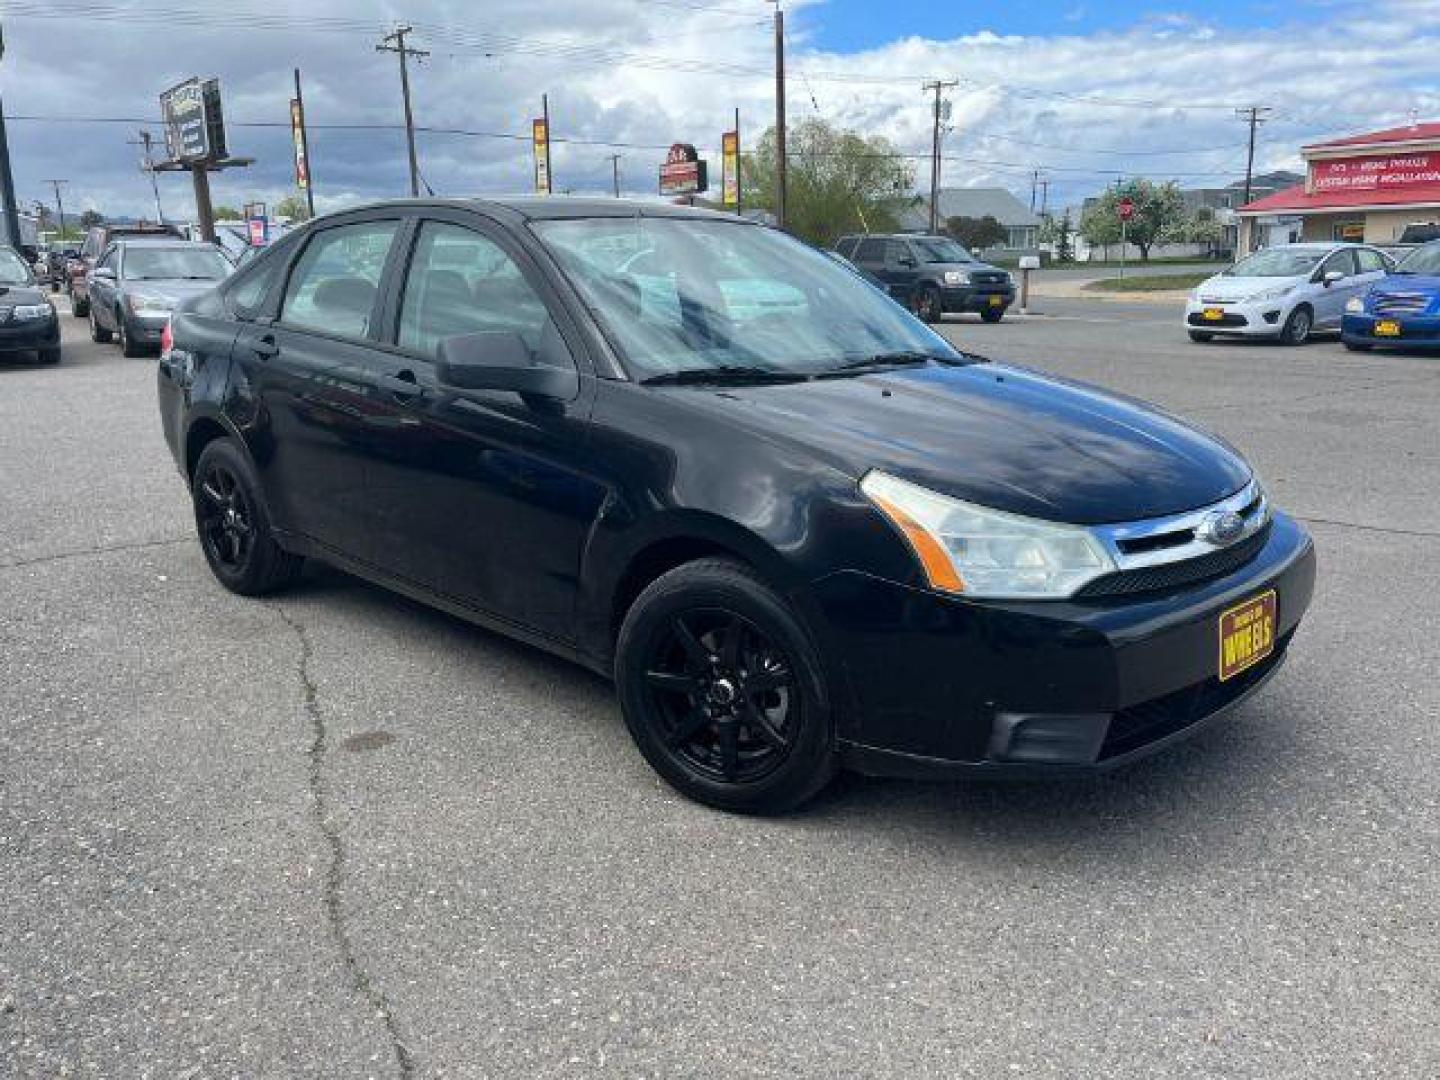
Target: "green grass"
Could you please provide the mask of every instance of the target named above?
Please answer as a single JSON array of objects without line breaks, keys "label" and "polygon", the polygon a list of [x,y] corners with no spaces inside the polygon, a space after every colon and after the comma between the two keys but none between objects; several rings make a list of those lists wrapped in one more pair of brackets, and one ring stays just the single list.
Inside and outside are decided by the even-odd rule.
[{"label": "green grass", "polygon": [[[1175,264],[1188,265],[1192,264],[1211,263],[1219,265],[1228,265],[1230,260],[1221,260],[1207,259],[1201,256],[1157,256],[1145,261],[1132,258],[1123,263],[1128,269],[1144,266]],[[1084,263],[1065,264],[1079,266],[1109,268],[1123,265],[1118,259],[1093,259]]]},{"label": "green grass", "polygon": [[1102,279],[1088,283],[1084,287],[1089,290],[1119,292],[1150,292],[1187,290],[1192,289],[1211,276],[1208,272],[1195,273],[1118,277]]}]

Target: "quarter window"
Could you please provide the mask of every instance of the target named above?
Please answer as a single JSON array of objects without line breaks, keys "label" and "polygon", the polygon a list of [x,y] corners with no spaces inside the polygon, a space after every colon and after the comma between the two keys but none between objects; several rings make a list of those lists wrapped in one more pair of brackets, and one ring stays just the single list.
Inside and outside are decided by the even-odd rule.
[{"label": "quarter window", "polygon": [[249,271],[227,292],[232,310],[242,318],[253,318],[266,297],[284,265],[285,260],[281,258],[271,258],[264,265]]},{"label": "quarter window", "polygon": [[553,331],[545,304],[514,262],[499,245],[475,231],[445,222],[427,222],[422,226],[410,266],[402,302],[398,345],[434,358],[442,338],[485,332],[513,332],[519,334],[532,350],[539,350],[548,330]]},{"label": "quarter window", "polygon": [[371,221],[327,229],[312,238],[294,267],[287,286],[282,309],[282,322],[291,326],[345,337],[362,338],[368,335],[370,318],[384,265],[398,225],[396,221]]},{"label": "quarter window", "polygon": [[1368,249],[1361,249],[1356,253],[1358,258],[1360,273],[1366,273],[1384,271],[1388,268],[1384,258],[1378,251]]},{"label": "quarter window", "polygon": [[884,241],[868,237],[860,242],[856,251],[855,258],[857,262],[877,263],[883,261],[884,251]]}]

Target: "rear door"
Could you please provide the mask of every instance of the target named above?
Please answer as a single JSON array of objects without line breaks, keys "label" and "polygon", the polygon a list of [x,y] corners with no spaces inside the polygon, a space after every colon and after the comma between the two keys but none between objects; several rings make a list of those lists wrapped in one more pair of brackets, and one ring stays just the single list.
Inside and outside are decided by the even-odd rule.
[{"label": "rear door", "polygon": [[353,559],[361,556],[364,519],[364,458],[385,418],[368,378],[374,362],[381,301],[380,285],[404,218],[393,212],[350,216],[312,234],[290,266],[276,316],[246,323],[235,340],[233,355],[237,386],[255,420],[248,439],[276,525]]},{"label": "rear door", "polygon": [[906,301],[913,295],[919,276],[918,260],[909,244],[902,240],[892,239],[886,241],[883,274],[892,296]]},{"label": "rear door", "polygon": [[879,238],[867,237],[860,240],[856,246],[851,259],[857,266],[866,271],[885,284],[888,291],[889,284],[885,276],[885,241]]},{"label": "rear door", "polygon": [[118,326],[114,311],[118,283],[114,280],[107,281],[100,277],[98,271],[107,270],[118,275],[121,261],[121,249],[112,244],[96,261],[94,270],[89,274],[89,293],[92,311],[92,316],[101,327],[118,330]]}]

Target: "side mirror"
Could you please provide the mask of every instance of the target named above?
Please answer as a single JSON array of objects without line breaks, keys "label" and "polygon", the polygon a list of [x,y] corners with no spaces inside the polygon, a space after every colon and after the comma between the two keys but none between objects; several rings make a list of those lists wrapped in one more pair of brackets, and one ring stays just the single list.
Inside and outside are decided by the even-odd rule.
[{"label": "side mirror", "polygon": [[915,259],[910,256],[902,256],[897,261],[898,265],[905,268],[914,268],[918,265]]},{"label": "side mirror", "polygon": [[1327,288],[1344,279],[1346,275],[1339,271],[1333,270],[1326,272],[1323,276],[1322,281],[1323,285]]},{"label": "side mirror", "polygon": [[439,343],[436,364],[437,379],[442,385],[463,390],[493,390],[514,392],[524,396],[569,400],[577,395],[579,388],[578,376],[574,368],[539,364],[521,335],[508,331],[463,334],[444,338]]}]

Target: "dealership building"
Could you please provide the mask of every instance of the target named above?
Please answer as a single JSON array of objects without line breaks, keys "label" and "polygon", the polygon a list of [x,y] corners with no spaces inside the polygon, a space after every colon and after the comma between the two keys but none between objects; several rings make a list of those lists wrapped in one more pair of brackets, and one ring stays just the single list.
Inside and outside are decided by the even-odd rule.
[{"label": "dealership building", "polygon": [[1308,145],[1300,148],[1307,167],[1304,183],[1261,197],[1234,211],[1240,225],[1239,251],[1286,242],[1345,240],[1382,244],[1398,242],[1408,227],[1440,223],[1440,123],[1419,123]]}]

